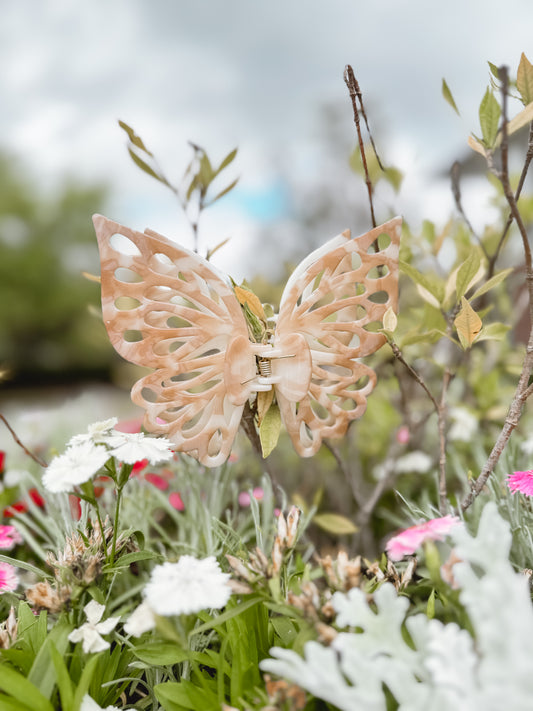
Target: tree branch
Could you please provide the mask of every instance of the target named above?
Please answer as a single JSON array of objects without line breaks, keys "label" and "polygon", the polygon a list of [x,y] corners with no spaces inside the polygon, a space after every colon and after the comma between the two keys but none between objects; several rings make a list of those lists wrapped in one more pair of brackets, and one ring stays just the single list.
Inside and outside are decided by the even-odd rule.
[{"label": "tree branch", "polygon": [[23,450],[26,454],[38,464],[42,467],[45,468],[49,465],[37,455],[31,452],[20,440],[17,435],[4,416],[0,413],[0,420],[2,420],[7,428],[11,434],[14,440]]}]

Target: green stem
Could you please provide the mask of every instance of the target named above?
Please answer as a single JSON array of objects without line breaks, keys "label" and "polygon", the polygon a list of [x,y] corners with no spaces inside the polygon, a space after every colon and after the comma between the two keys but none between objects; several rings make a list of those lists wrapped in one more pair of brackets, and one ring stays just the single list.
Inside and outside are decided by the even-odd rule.
[{"label": "green stem", "polygon": [[119,512],[122,493],[122,487],[116,489],[117,499],[116,497],[115,515],[113,529],[112,547],[109,561],[111,565],[114,563],[116,548],[117,535],[119,519]]}]

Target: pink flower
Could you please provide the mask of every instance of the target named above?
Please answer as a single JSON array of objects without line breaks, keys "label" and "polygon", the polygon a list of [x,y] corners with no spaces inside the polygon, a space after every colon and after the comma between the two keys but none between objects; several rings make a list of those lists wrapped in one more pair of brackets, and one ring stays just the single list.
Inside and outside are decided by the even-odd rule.
[{"label": "pink flower", "polygon": [[142,419],[135,419],[119,421],[115,426],[114,429],[120,432],[127,433],[137,433],[141,431],[142,423]]},{"label": "pink flower", "polygon": [[185,505],[183,501],[179,492],[172,492],[169,496],[169,502],[171,506],[175,509],[179,511],[183,511],[185,509]]},{"label": "pink flower", "polygon": [[163,491],[167,490],[169,488],[169,484],[168,480],[161,476],[157,474],[153,473],[147,473],[144,477],[146,481],[147,481],[160,490]]},{"label": "pink flower", "polygon": [[[239,492],[238,499],[239,504],[243,507],[247,507],[250,505],[251,499],[250,495],[247,491]],[[252,492],[253,497],[257,500],[262,500],[264,494],[264,490],[260,487],[255,487]]]},{"label": "pink flower", "polygon": [[19,533],[15,527],[11,525],[0,525],[0,549],[5,549],[9,550],[13,548],[16,544],[22,543],[22,539]]},{"label": "pink flower", "polygon": [[507,484],[509,488],[513,493],[520,492],[528,496],[533,496],[533,471],[517,471],[515,472],[507,478]]},{"label": "pink flower", "polygon": [[17,588],[19,582],[18,577],[13,566],[7,563],[0,562],[0,594],[13,591]]},{"label": "pink flower", "polygon": [[400,561],[404,556],[412,554],[427,540],[443,540],[444,536],[448,534],[451,529],[460,523],[459,517],[448,515],[443,517],[430,520],[418,525],[413,526],[405,530],[392,538],[387,542],[386,549],[389,559],[393,561]]},{"label": "pink flower", "polygon": [[404,425],[399,428],[396,433],[396,438],[397,442],[401,444],[405,444],[409,442],[410,438],[410,432],[408,427]]}]

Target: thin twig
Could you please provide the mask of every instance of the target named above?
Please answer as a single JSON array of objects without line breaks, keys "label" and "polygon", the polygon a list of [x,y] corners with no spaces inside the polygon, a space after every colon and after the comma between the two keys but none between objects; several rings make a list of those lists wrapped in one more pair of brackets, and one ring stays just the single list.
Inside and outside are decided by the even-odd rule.
[{"label": "thin twig", "polygon": [[401,363],[402,363],[407,370],[414,379],[424,390],[433,404],[435,410],[438,415],[439,409],[439,404],[429,389],[422,377],[404,358],[402,353],[397,345],[394,341],[388,341],[389,344],[396,359]]},{"label": "thin twig", "polygon": [[[369,174],[361,131],[359,113],[357,102],[359,101],[367,130],[368,130],[368,124],[362,102],[362,94],[352,68],[350,65],[346,65],[344,72],[344,80],[348,88],[353,107],[354,119],[365,177],[368,194],[371,216],[372,225],[375,229],[377,225],[374,212],[373,197],[373,188]],[[370,137],[376,156],[377,156],[371,135]]]},{"label": "thin twig", "polygon": [[498,462],[514,430],[518,424],[524,403],[533,391],[529,381],[533,367],[533,271],[532,256],[527,233],[517,205],[517,201],[510,187],[508,163],[508,124],[507,113],[508,73],[507,67],[499,67],[499,74],[502,80],[502,132],[501,155],[502,168],[498,175],[513,219],[516,221],[522,240],[526,266],[526,277],[529,299],[530,331],[521,373],[517,387],[502,429],[486,462],[478,478],[472,484],[469,492],[461,504],[462,511],[466,510],[480,493]]},{"label": "thin twig", "polygon": [[[526,153],[524,165],[522,169],[515,195],[515,201],[518,201],[532,160],[533,160],[533,123],[530,124],[527,153]],[[489,279],[494,275],[496,264],[498,258],[504,242],[514,218],[512,212],[510,213],[495,251],[489,261],[487,277]]]},{"label": "thin twig", "polygon": [[42,467],[45,468],[49,465],[37,455],[31,452],[20,440],[17,435],[4,416],[0,413],[0,418],[4,423],[7,428],[11,434],[16,443],[21,447],[26,454],[38,464]]}]

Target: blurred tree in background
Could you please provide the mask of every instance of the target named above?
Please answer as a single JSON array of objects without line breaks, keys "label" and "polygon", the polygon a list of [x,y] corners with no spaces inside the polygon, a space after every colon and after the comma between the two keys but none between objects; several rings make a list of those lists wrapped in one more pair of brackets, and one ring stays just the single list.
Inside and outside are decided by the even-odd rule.
[{"label": "blurred tree in background", "polygon": [[51,195],[37,189],[12,158],[0,153],[0,368],[6,372],[4,386],[45,384],[106,376],[111,356],[103,325],[91,310],[99,309],[99,289],[81,275],[83,270],[98,272],[98,254],[90,217],[104,205],[107,189],[99,185],[87,186],[74,181],[66,182]]}]

